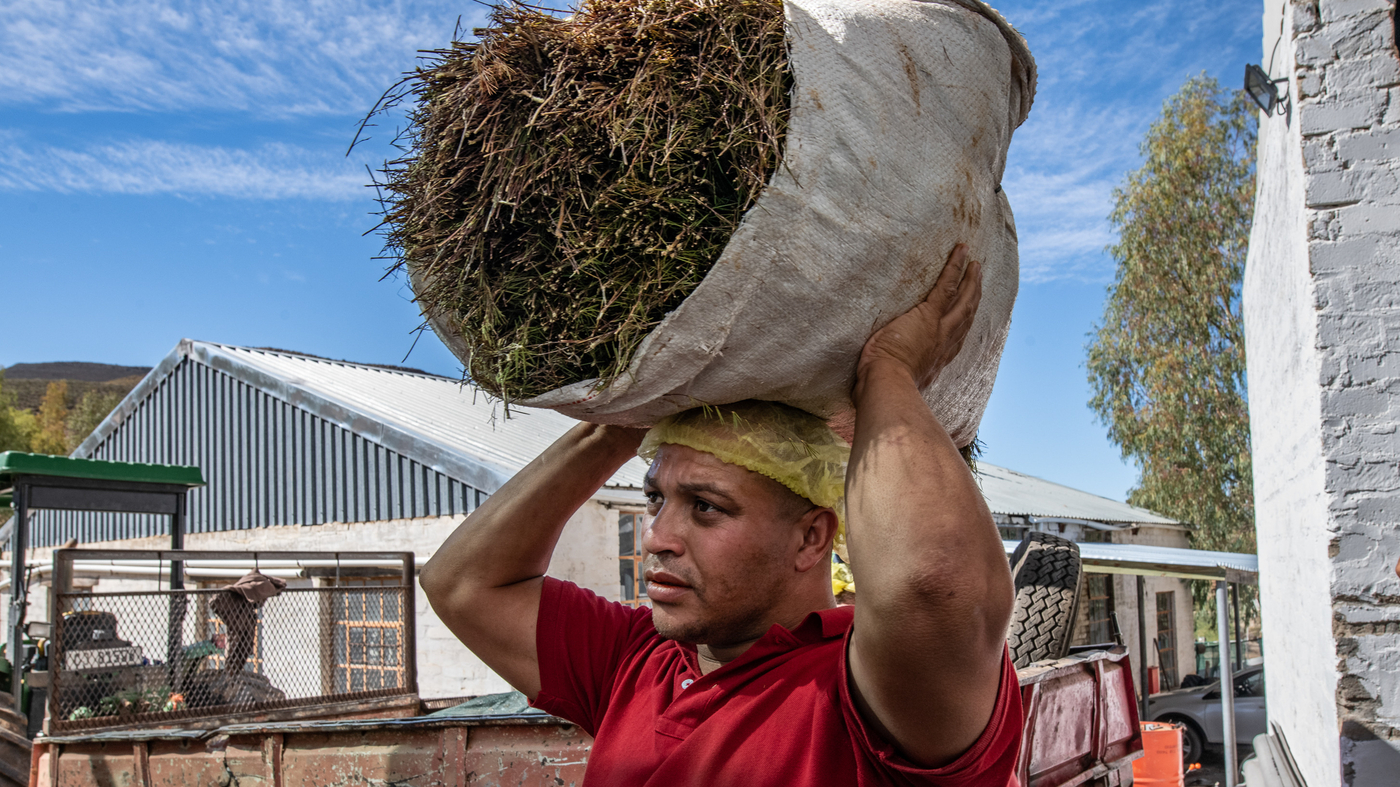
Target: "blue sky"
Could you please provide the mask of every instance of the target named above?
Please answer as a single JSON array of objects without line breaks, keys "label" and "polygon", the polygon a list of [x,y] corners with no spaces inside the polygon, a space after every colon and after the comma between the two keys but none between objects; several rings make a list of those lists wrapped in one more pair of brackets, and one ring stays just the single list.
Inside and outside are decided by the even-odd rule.
[{"label": "blue sky", "polygon": [[[483,6],[475,3],[245,0],[0,0],[0,277],[5,295],[0,364],[70,360],[153,366],[184,337],[249,346],[272,346],[361,361],[406,364],[455,377],[461,366],[430,333],[413,345],[419,319],[404,281],[383,277],[368,171],[392,154],[393,127],[372,128],[370,141],[345,154],[361,117],[424,49],[446,46],[459,19],[465,29],[481,21]],[[1259,61],[1262,3],[1200,0],[1016,2],[995,4],[1026,36],[1040,67],[1039,93],[1029,119],[1015,135],[1004,185],[1016,215],[1021,244],[1022,285],[1007,349],[982,431],[988,461],[1120,500],[1137,479],[1087,407],[1084,349],[1112,277],[1110,212],[1113,188],[1139,163],[1137,144],[1165,100],[1190,75],[1207,72],[1231,87],[1240,82],[1245,61]]]}]

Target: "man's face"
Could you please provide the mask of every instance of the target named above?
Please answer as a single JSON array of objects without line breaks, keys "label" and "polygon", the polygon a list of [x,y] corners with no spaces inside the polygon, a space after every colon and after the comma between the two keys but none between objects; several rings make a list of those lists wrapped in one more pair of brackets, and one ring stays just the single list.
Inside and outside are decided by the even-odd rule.
[{"label": "man's face", "polygon": [[647,554],[642,568],[656,628],[663,637],[691,643],[725,646],[757,638],[773,623],[768,613],[796,575],[795,558],[802,544],[802,531],[797,522],[811,505],[776,482],[741,467],[724,463],[713,455],[669,443],[658,450],[645,480],[650,522],[641,542]]}]

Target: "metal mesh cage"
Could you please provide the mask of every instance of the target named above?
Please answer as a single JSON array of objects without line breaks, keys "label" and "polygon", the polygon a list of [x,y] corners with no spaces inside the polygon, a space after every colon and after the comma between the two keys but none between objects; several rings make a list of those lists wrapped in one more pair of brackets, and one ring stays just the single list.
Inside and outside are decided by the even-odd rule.
[{"label": "metal mesh cage", "polygon": [[228,588],[144,590],[90,593],[55,587],[55,628],[50,647],[51,692],[50,729],[55,732],[114,726],[174,722],[199,717],[219,717],[415,692],[411,572],[402,577],[348,580],[316,579],[310,587],[290,587],[258,604]]}]

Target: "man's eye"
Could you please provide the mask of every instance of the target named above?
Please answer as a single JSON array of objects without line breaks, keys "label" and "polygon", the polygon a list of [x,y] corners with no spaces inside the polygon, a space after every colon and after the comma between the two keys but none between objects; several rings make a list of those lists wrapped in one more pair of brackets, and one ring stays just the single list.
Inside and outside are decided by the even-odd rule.
[{"label": "man's eye", "polygon": [[703,499],[696,499],[695,506],[697,511],[703,513],[717,512],[720,510]]},{"label": "man's eye", "polygon": [[660,493],[655,491],[645,492],[645,497],[648,503],[652,505],[660,505],[662,501],[662,497]]}]

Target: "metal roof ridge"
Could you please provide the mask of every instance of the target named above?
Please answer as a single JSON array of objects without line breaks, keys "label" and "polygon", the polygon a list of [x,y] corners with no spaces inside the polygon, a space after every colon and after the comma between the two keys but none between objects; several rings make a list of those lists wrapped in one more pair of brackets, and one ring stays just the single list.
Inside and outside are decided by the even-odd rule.
[{"label": "metal roof ridge", "polygon": [[420,371],[416,372],[403,369],[391,368],[381,365],[338,359],[332,359],[286,350],[247,347],[215,342],[197,342],[202,344],[228,350],[271,355],[308,362],[342,366],[371,371],[452,382],[462,382],[450,377]]},{"label": "metal roof ridge", "polygon": [[[347,402],[336,401],[320,392],[308,389],[270,371],[253,366],[230,350],[249,350],[238,346],[184,338],[146,376],[72,453],[75,458],[86,458],[119,427],[180,363],[188,359],[225,373],[268,394],[308,411],[372,442],[413,457],[426,466],[487,493],[495,492],[513,473],[510,469],[475,457],[466,457],[457,449],[444,445],[428,436],[414,433],[386,423]],[[374,423],[380,431],[375,433],[360,427],[365,423]],[[348,364],[356,367],[388,372],[393,371]],[[345,418],[346,413],[355,413],[360,418]],[[269,353],[290,358],[302,358],[298,356]],[[441,462],[442,458],[454,458],[458,461]],[[435,380],[450,381],[450,378],[430,377]],[[210,363],[216,357],[221,363]]]},{"label": "metal roof ridge", "polygon": [[163,378],[167,377],[182,360],[188,356],[190,347],[195,341],[183,337],[173,350],[151,369],[147,374],[72,452],[68,456],[76,458],[90,458],[92,452],[116,430],[135,410],[138,403],[147,397]]},{"label": "metal roof ridge", "polygon": [[[1166,522],[1155,523],[1136,520],[1111,520],[1125,522],[1132,521],[1142,524],[1152,525],[1154,524],[1183,526],[1189,529],[1195,527],[1189,523],[1174,519],[1152,510],[1133,505],[1124,501],[1119,501],[1091,492],[1073,487],[1009,468],[978,460],[977,463],[979,475],[984,467],[1029,480],[1039,484],[1049,485],[1080,495],[1096,498],[1105,502],[1143,512]],[[1026,512],[1026,516],[1054,517],[1056,514],[1041,514]]]}]

